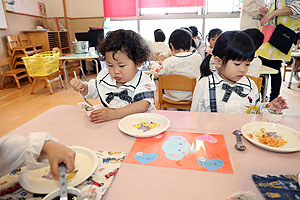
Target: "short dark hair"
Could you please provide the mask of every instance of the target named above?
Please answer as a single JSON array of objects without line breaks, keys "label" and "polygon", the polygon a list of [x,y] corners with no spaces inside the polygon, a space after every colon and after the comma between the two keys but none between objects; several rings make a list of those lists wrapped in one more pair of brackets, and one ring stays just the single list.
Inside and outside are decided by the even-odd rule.
[{"label": "short dark hair", "polygon": [[174,30],[170,36],[168,44],[169,44],[169,48],[172,49],[170,44],[172,43],[174,49],[179,50],[179,49],[188,50],[191,48],[192,40],[192,36],[190,32],[185,29],[181,28],[183,29],[176,29],[175,32]]},{"label": "short dark hair", "polygon": [[137,33],[131,30],[127,30],[119,29],[119,30],[108,32],[105,39],[98,45],[98,52],[102,55],[100,59],[105,60],[105,53],[108,52],[112,51],[113,53],[113,58],[116,52],[119,51],[126,53],[128,57],[129,58],[136,64],[140,64],[144,62],[148,61],[150,55],[150,51],[149,47],[143,38]]},{"label": "short dark hair", "polygon": [[208,76],[213,73],[210,70],[210,60],[213,55],[219,57],[222,61],[222,65],[226,65],[229,60],[247,61],[251,62],[254,58],[255,51],[254,44],[251,38],[245,33],[241,31],[228,31],[221,34],[216,41],[214,48],[212,52],[212,55],[210,53],[203,61],[200,67],[201,77]]},{"label": "short dark hair", "polygon": [[189,28],[192,32],[192,36],[194,37],[198,36],[198,31],[197,27],[194,26],[190,26]]},{"label": "short dark hair", "polygon": [[156,42],[164,42],[166,37],[165,36],[164,32],[160,29],[156,29],[154,32],[155,43]]},{"label": "short dark hair", "polygon": [[255,48],[255,52],[263,43],[264,39],[264,35],[259,29],[255,28],[250,28],[243,31],[243,32],[247,34],[252,40],[254,44]]},{"label": "short dark hair", "polygon": [[211,29],[208,34],[208,40],[209,40],[214,37],[216,36],[220,36],[218,35],[222,34],[222,30],[218,28],[214,28],[216,29]]}]

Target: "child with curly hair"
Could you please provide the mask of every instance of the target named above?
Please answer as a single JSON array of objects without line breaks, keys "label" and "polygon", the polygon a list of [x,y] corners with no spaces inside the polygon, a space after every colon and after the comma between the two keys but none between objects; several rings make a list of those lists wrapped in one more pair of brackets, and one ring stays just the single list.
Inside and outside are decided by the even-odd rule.
[{"label": "child with curly hair", "polygon": [[98,123],[115,119],[122,118],[130,114],[146,112],[148,110],[155,109],[154,102],[154,91],[156,90],[154,82],[150,78],[150,77],[138,69],[144,62],[148,60],[150,53],[149,47],[141,36],[133,31],[120,29],[112,32],[109,32],[104,40],[98,45],[98,50],[107,64],[108,68],[101,70],[96,79],[92,79],[88,82],[84,82],[78,79],[73,78],[70,82],[71,87],[86,98],[94,99],[99,98],[102,104],[106,108],[95,110],[89,115],[90,122]]}]

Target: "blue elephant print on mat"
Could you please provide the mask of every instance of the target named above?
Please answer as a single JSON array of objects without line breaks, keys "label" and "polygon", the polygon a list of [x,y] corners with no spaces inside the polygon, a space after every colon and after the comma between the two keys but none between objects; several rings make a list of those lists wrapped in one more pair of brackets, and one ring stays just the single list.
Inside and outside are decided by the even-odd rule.
[{"label": "blue elephant print on mat", "polygon": [[183,137],[181,136],[171,136],[163,145],[162,147],[166,157],[171,160],[180,160],[190,152],[190,146],[189,142]]}]

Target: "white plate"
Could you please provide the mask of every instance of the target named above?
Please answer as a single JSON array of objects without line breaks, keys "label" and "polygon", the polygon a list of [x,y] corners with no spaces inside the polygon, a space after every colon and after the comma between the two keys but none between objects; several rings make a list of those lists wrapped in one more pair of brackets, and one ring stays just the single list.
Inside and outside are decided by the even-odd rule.
[{"label": "white plate", "polygon": [[[165,117],[161,115],[152,113],[140,113],[136,114],[133,114],[125,117],[120,120],[118,124],[119,129],[123,132],[131,136],[136,137],[150,137],[155,136],[163,132],[168,129],[170,125],[170,120]],[[148,124],[140,126],[142,122],[148,123],[150,124]],[[151,123],[151,126],[147,126],[150,125]],[[133,126],[136,125],[138,126]]]},{"label": "white plate", "polygon": [[[33,193],[44,194],[48,193],[54,190],[59,188],[59,181],[43,178],[41,177],[50,173],[50,165],[42,168],[34,170],[27,170],[27,168],[21,173],[20,178],[20,184],[24,189]],[[98,164],[98,158],[95,152],[89,149],[84,147],[74,146],[69,147],[76,152],[75,165],[75,170],[78,170],[75,176],[71,179],[67,181],[68,187],[74,187],[78,185],[84,181],[90,176],[91,176],[96,169]],[[48,176],[48,177],[52,178],[52,175]],[[70,175],[69,173],[67,179]]]},{"label": "white plate", "polygon": [[[264,149],[277,152],[292,152],[299,151],[300,149],[300,132],[296,130],[286,126],[280,124],[276,124],[267,122],[252,122],[246,124],[242,126],[241,131],[244,137],[252,143]],[[281,137],[285,140],[287,141],[287,143],[280,147],[273,147],[260,143],[255,136],[251,138],[247,135],[250,133],[259,132],[261,128],[265,128],[265,132],[277,132],[277,135]]]}]

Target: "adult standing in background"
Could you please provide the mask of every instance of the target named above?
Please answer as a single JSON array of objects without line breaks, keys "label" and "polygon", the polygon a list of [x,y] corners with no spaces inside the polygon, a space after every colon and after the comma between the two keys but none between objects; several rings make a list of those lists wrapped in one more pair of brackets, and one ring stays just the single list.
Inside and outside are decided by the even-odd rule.
[{"label": "adult standing in background", "polygon": [[[275,19],[277,15],[277,24],[282,24],[287,27],[294,31],[299,27],[300,23],[300,0],[271,0],[267,8],[263,7],[260,8],[260,12],[263,17],[261,21],[261,26],[269,24],[275,24]],[[281,74],[280,70],[282,61],[289,61],[291,58],[291,50],[286,54],[282,52],[270,44],[271,43],[266,42],[256,52],[262,60],[262,64],[275,69],[278,70],[278,74],[271,74],[271,92],[269,102],[279,96],[280,92],[281,84],[282,83]],[[275,11],[275,2],[277,9]]]},{"label": "adult standing in background", "polygon": [[240,30],[244,30],[250,28],[259,28],[260,24],[260,15],[259,8],[266,5],[264,0],[244,0],[243,3],[243,5],[240,16]]}]

